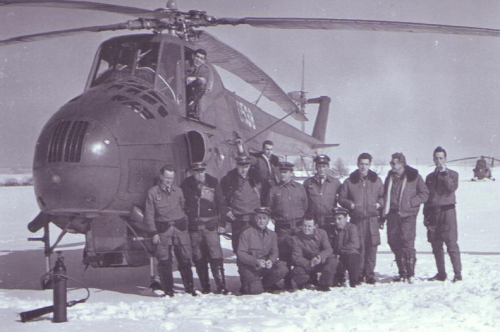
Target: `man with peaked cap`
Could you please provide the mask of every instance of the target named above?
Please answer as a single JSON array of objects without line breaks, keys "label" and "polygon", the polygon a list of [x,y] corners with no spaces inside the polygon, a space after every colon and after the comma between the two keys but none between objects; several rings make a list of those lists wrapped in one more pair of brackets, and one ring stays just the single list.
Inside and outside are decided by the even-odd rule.
[{"label": "man with peaked cap", "polygon": [[250,168],[251,158],[245,155],[239,155],[235,159],[237,165],[236,168],[228,172],[221,180],[221,187],[227,207],[227,211],[226,216],[232,227],[232,242],[233,252],[237,253],[239,235],[248,225],[253,218],[254,209],[260,207],[261,185],[258,175],[255,170]]},{"label": "man with peaked cap", "polygon": [[308,199],[308,210],[306,214],[308,218],[313,218],[318,226],[321,227],[326,223],[334,221],[333,220],[332,208],[337,205],[337,197],[338,191],[341,185],[340,181],[327,173],[329,168],[330,158],[324,154],[320,154],[315,157],[314,160],[316,172],[314,176],[309,178],[304,181],[304,187],[306,191]]},{"label": "man with peaked cap", "polygon": [[275,289],[277,283],[283,279],[288,272],[285,262],[278,261],[278,246],[276,233],[267,228],[271,215],[270,209],[266,207],[254,209],[255,215],[250,227],[246,229],[241,233],[237,253],[238,270],[239,270],[243,290],[245,294],[260,294],[264,291],[271,291]]},{"label": "man with peaked cap", "polygon": [[337,261],[333,255],[333,251],[330,243],[326,231],[317,227],[314,219],[305,219],[300,227],[301,231],[296,234],[292,239],[292,256],[294,267],[292,273],[293,278],[299,289],[304,288],[310,280],[311,274],[321,273],[317,289],[321,291],[330,291],[329,287],[333,285],[333,278],[337,265]]},{"label": "man with peaked cap", "polygon": [[276,185],[280,182],[279,171],[279,158],[273,154],[274,143],[270,140],[265,140],[262,144],[262,151],[255,153],[250,153],[252,160],[252,166],[257,171],[262,185],[261,206],[268,206],[267,198],[270,188]]},{"label": "man with peaked cap", "polygon": [[462,281],[462,267],[459,247],[457,242],[458,238],[457,218],[455,206],[456,202],[456,198],[455,193],[458,188],[459,176],[457,172],[448,168],[446,165],[447,154],[444,148],[438,146],[433,153],[433,159],[436,166],[435,171],[427,175],[425,183],[429,191],[429,199],[424,205],[424,225],[428,228],[427,237],[432,246],[432,250],[434,255],[437,269],[437,274],[430,280],[437,281],[445,281],[447,277],[445,266],[445,253],[443,247],[446,244],[447,251],[450,257],[455,276],[453,282]]},{"label": "man with peaked cap", "polygon": [[226,219],[226,208],[222,192],[218,180],[214,177],[206,173],[206,164],[199,162],[194,162],[191,167],[192,175],[187,178],[180,184],[186,201],[185,209],[189,222],[188,227],[192,248],[193,260],[198,276],[204,294],[210,293],[210,286],[208,268],[209,263],[215,283],[217,288],[216,293],[220,293],[227,294],[223,264],[223,255],[219,235],[221,233],[225,233]]},{"label": "man with peaked cap", "polygon": [[[299,183],[293,180],[294,163],[286,162],[281,162],[279,166],[281,181],[277,186],[271,188],[268,199],[272,212],[272,217],[275,223],[275,227],[278,237],[279,259],[287,263],[289,270],[293,266],[292,258],[291,239],[294,234],[298,232],[297,226],[301,224],[308,207],[307,195],[303,186]],[[285,278],[285,288],[289,290],[293,289],[291,272]]]},{"label": "man with peaked cap", "polygon": [[365,281],[370,284],[374,284],[376,282],[374,269],[376,264],[377,247],[381,244],[379,218],[384,200],[383,196],[384,190],[382,181],[375,172],[370,170],[372,160],[372,156],[367,153],[363,153],[358,156],[357,165],[359,169],[350,174],[349,178],[344,181],[339,191],[339,204],[349,211],[350,218],[350,222],[357,226],[361,236],[360,265],[360,281]]},{"label": "man with peaked cap", "polygon": [[155,255],[158,261],[158,270],[163,289],[165,294],[172,297],[174,294],[173,288],[172,249],[176,257],[177,264],[186,292],[196,297],[194,287],[193,276],[191,268],[191,263],[192,253],[190,239],[187,229],[189,224],[184,211],[185,200],[182,190],[173,184],[176,169],[169,165],[165,165],[160,170],[161,178],[159,184],[151,188],[146,196],[144,220],[147,228],[152,237],[152,241],[155,246]]},{"label": "man with peaked cap", "polygon": [[327,225],[327,230],[332,246],[334,255],[335,255],[339,262],[335,273],[334,282],[334,286],[341,286],[346,281],[345,272],[347,269],[349,276],[349,283],[351,287],[356,287],[359,283],[360,239],[360,238],[357,226],[348,222],[348,211],[340,207],[333,209],[334,219],[334,223]]},{"label": "man with peaked cap", "polygon": [[393,281],[406,281],[411,283],[415,273],[416,257],[415,241],[416,235],[416,219],[421,205],[427,201],[429,196],[429,191],[417,169],[411,167],[406,163],[406,159],[403,153],[394,153],[391,157],[391,170],[388,174],[384,183],[384,203],[383,216],[387,221],[387,233],[388,243],[395,257],[399,272],[399,276]]}]

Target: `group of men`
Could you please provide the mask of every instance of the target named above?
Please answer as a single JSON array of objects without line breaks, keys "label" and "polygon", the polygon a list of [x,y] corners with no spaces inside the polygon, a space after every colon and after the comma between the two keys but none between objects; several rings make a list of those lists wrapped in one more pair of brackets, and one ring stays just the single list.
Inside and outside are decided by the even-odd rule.
[{"label": "group of men", "polygon": [[[172,250],[175,255],[186,292],[196,296],[190,262],[195,265],[203,293],[211,292],[208,268],[210,264],[217,293],[227,294],[220,235],[226,232],[226,222],[231,223],[232,247],[236,255],[242,294],[259,294],[265,291],[272,292],[280,289],[277,284],[282,280],[285,290],[309,288],[327,292],[331,287],[347,285],[347,275],[350,287],[355,287],[361,283],[376,284],[375,271],[377,248],[380,243],[380,231],[387,220],[388,243],[395,256],[399,272],[395,280],[412,282],[415,273],[416,253],[415,249],[416,219],[421,204],[424,204],[424,222],[428,230],[428,239],[432,246],[438,272],[431,280],[447,280],[443,244],[447,246],[455,274],[453,281],[462,280],[459,248],[457,242],[457,226],[455,206],[455,192],[458,186],[458,173],[446,167],[446,151],[438,146],[432,155],[437,168],[423,180],[417,170],[407,165],[405,156],[401,153],[394,153],[390,163],[391,169],[384,183],[376,173],[371,170],[372,156],[366,152],[358,156],[357,168],[343,183],[328,173],[330,158],[322,153],[314,158],[316,173],[302,184],[293,180],[294,164],[280,161],[273,153],[273,141],[263,141],[262,151],[254,154],[240,154],[235,158],[236,168],[228,172],[220,181],[206,173],[206,164],[194,163],[191,169],[193,175],[185,179],[179,188],[174,185],[175,170],[167,165],[161,169],[161,182],[150,189],[146,200],[145,221],[152,235],[162,287],[166,295],[173,297]],[[271,220],[274,224],[274,231],[267,227]]]}]

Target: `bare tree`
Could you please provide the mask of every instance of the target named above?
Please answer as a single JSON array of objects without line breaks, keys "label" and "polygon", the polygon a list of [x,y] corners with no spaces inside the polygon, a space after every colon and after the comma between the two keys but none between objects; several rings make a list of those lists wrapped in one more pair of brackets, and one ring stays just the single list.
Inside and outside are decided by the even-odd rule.
[{"label": "bare tree", "polygon": [[333,164],[331,168],[331,169],[336,177],[341,178],[348,176],[350,172],[349,173],[349,168],[345,165],[344,161],[340,158],[338,158]]}]

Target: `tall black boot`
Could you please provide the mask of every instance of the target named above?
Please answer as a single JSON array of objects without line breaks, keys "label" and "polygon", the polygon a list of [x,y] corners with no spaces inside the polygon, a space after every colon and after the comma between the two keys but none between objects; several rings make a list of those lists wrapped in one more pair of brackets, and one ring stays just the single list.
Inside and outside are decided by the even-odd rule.
[{"label": "tall black boot", "polygon": [[406,278],[406,259],[403,259],[403,254],[401,253],[395,253],[396,263],[398,267],[398,272],[399,276],[395,278],[394,279],[393,281],[397,282],[404,281]]},{"label": "tall black boot", "polygon": [[188,267],[179,268],[179,269],[183,283],[185,290],[185,292],[192,295],[193,296],[197,296],[197,295],[194,289],[194,284],[192,271],[190,266],[186,266]]},{"label": "tall black boot", "polygon": [[405,253],[401,253],[399,257],[399,262],[398,266],[399,270],[399,278],[397,279],[394,280],[396,281],[403,281],[407,280],[407,261],[408,259]]},{"label": "tall black boot", "polygon": [[208,268],[207,264],[202,263],[198,263],[197,265],[196,263],[196,270],[202,289],[202,294],[206,294],[210,293],[210,286]]},{"label": "tall black boot", "polygon": [[173,279],[172,262],[167,260],[160,260],[158,264],[158,271],[163,291],[164,291],[166,296],[172,297],[174,296],[173,285]]},{"label": "tall black boot", "polygon": [[407,279],[408,283],[412,283],[413,282],[413,278],[415,274],[416,257],[415,253],[411,253],[406,256],[407,257],[406,261],[407,273]]},{"label": "tall black boot", "polygon": [[210,265],[212,273],[216,286],[217,290],[216,291],[217,294],[222,294],[226,295],[230,292],[226,289],[225,275],[222,261],[217,261],[215,262],[211,262]]}]

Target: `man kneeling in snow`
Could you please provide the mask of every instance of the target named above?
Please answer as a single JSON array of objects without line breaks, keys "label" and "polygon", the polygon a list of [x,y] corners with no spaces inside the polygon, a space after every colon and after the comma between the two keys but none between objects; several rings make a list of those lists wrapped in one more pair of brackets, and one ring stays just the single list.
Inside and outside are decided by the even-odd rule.
[{"label": "man kneeling in snow", "polygon": [[292,238],[292,258],[294,265],[292,275],[293,279],[300,289],[306,287],[310,277],[313,274],[321,273],[317,289],[321,291],[330,291],[329,287],[333,285],[333,276],[335,272],[337,264],[337,260],[332,256],[333,250],[328,239],[328,235],[325,230],[317,228],[313,219],[307,219],[302,222],[301,230],[297,235]]},{"label": "man kneeling in snow", "polygon": [[271,291],[276,289],[276,284],[283,279],[288,272],[288,269],[285,262],[278,261],[278,247],[277,236],[275,232],[267,228],[267,226],[270,220],[271,212],[270,208],[256,208],[255,213],[254,220],[249,228],[245,229],[240,235],[237,253],[238,267],[242,282],[242,288],[245,294],[260,294],[264,291]]},{"label": "man kneeling in snow", "polygon": [[347,270],[349,274],[349,283],[351,287],[356,287],[359,283],[359,277],[360,247],[361,249],[360,238],[357,226],[348,222],[347,215],[348,215],[348,211],[342,208],[333,208],[334,220],[334,224],[327,225],[327,232],[333,248],[334,255],[338,258],[339,262],[334,278],[334,286],[343,286],[345,279],[345,271]]}]

